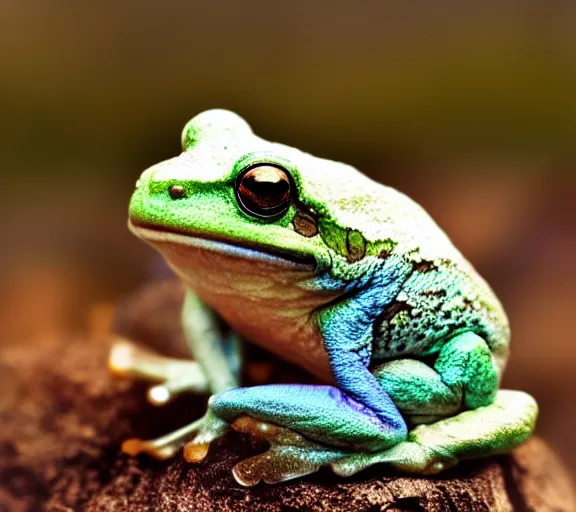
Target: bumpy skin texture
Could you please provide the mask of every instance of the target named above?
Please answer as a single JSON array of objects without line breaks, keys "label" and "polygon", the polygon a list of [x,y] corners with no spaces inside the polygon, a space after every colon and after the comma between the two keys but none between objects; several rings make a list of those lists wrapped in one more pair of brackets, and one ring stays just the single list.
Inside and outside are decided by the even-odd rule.
[{"label": "bumpy skin texture", "polygon": [[[173,361],[157,361],[152,371],[150,353],[143,368],[135,348],[120,347],[111,358],[112,369],[161,381],[150,396],[159,404],[178,392],[203,387],[213,394],[205,417],[177,432],[155,441],[131,440],[124,448],[131,453],[144,451],[158,457],[171,456],[186,440],[185,457],[191,461],[204,458],[210,442],[231,427],[268,439],[272,445],[268,453],[240,463],[234,473],[239,483],[276,482],[307,474],[326,464],[345,476],[377,462],[387,462],[408,471],[437,472],[465,457],[483,456],[512,449],[532,433],[538,409],[532,397],[518,392],[497,392],[508,354],[509,334],[507,319],[496,296],[422,208],[399,192],[374,182],[350,166],[320,158],[255,136],[243,119],[228,111],[212,110],[195,117],[183,130],[183,154],[144,171],[130,203],[130,226],[133,232],[158,249],[188,288],[182,321],[196,362],[185,368]],[[273,385],[238,389],[238,352],[219,333],[214,313],[224,319],[235,332],[326,380],[326,386]],[[274,216],[250,206],[244,183],[266,204],[283,185],[288,191]],[[253,168],[260,173],[255,183],[244,179]]]}]

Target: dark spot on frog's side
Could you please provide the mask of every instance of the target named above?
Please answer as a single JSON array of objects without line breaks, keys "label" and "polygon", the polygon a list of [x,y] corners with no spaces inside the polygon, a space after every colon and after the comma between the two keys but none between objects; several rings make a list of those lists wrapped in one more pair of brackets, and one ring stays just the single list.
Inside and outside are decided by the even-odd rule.
[{"label": "dark spot on frog's side", "polygon": [[388,321],[392,320],[395,316],[401,312],[405,311],[409,312],[414,308],[405,302],[398,301],[390,304],[383,312],[381,316],[381,320]]},{"label": "dark spot on frog's side", "polygon": [[[398,314],[404,311],[411,312],[413,307],[405,302],[401,301],[394,301],[374,319],[372,330],[373,339],[381,339],[382,334],[381,330],[383,322],[389,322]],[[389,352],[391,340],[389,334],[385,339],[385,350]]]},{"label": "dark spot on frog's side", "polygon": [[437,269],[436,265],[431,261],[423,260],[421,261],[413,264],[413,267],[414,271],[421,273],[426,273]]},{"label": "dark spot on frog's side", "polygon": [[425,296],[445,297],[447,295],[445,290],[429,290],[431,291],[426,291],[420,292],[420,295]]}]

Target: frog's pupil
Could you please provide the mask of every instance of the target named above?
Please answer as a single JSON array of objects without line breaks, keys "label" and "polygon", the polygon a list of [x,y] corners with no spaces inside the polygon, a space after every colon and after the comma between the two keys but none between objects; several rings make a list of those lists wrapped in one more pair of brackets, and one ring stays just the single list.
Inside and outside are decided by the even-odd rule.
[{"label": "frog's pupil", "polygon": [[242,185],[245,188],[251,193],[252,193],[255,199],[264,206],[267,204],[273,205],[285,198],[289,192],[289,183],[286,181],[278,181],[274,182],[270,181],[260,181],[259,176],[252,176],[244,179]]},{"label": "frog's pupil", "polygon": [[249,212],[258,216],[271,217],[285,212],[290,204],[290,181],[287,174],[283,169],[270,165],[261,165],[249,169],[241,178],[237,192],[242,206]]}]

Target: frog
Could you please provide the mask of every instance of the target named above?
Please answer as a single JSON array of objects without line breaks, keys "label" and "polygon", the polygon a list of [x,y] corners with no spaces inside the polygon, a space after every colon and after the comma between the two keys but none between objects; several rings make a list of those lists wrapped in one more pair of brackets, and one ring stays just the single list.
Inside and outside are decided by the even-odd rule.
[{"label": "frog", "polygon": [[[115,374],[149,380],[148,400],[159,407],[185,392],[209,394],[204,416],[158,439],[127,439],[122,446],[124,453],[168,460],[182,450],[185,460],[194,464],[206,459],[210,446],[232,430],[267,441],[268,450],[237,462],[231,473],[241,486],[278,483],[328,469],[345,478],[379,463],[412,474],[437,474],[463,461],[508,452],[529,438],[535,427],[539,407],[533,397],[522,391],[500,389],[500,381],[509,356],[510,327],[505,311],[492,289],[421,206],[398,190],[377,182],[350,165],[314,156],[301,150],[258,137],[243,118],[229,110],[215,109],[197,114],[182,130],[182,153],[142,172],[129,204],[129,230],[160,253],[186,288],[182,311],[182,326],[191,359],[170,358],[142,348],[135,340],[117,339],[110,353],[109,367]],[[250,342],[314,375],[318,383],[241,386],[242,345]],[[223,335],[221,321],[231,328]]]}]

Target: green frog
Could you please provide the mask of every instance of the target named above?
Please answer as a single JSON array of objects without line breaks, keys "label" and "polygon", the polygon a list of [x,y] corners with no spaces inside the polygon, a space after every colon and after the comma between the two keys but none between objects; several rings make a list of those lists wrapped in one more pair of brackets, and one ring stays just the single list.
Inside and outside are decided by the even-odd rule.
[{"label": "green frog", "polygon": [[[321,158],[256,136],[243,118],[226,110],[210,110],[197,115],[183,129],[181,154],[143,171],[129,206],[129,229],[159,251],[187,288],[181,322],[193,360],[182,361],[151,354],[126,341],[119,341],[110,353],[110,367],[115,373],[149,379],[155,383],[147,393],[151,402],[159,406],[186,391],[210,393],[205,416],[156,440],[128,439],[122,446],[127,454],[145,453],[160,459],[172,457],[184,446],[184,457],[192,463],[204,459],[211,443],[233,429],[269,441],[268,451],[239,462],[232,471],[239,484],[275,483],[309,474],[325,466],[346,477],[374,464],[386,463],[406,472],[433,474],[457,464],[462,459],[487,456],[511,450],[532,435],[537,417],[537,405],[532,397],[520,391],[498,390],[508,356],[510,332],[506,315],[495,294],[420,205],[398,191],[374,181],[349,165]],[[323,384],[273,384],[240,388],[241,346],[245,339],[314,374]],[[218,325],[223,319],[233,332],[225,337]]]}]

